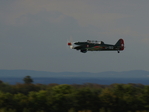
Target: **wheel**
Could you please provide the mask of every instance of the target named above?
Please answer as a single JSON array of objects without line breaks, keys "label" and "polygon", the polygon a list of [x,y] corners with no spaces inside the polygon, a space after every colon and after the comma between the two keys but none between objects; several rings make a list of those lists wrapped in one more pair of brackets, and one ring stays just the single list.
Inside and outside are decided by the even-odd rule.
[{"label": "wheel", "polygon": [[83,52],[81,53],[86,53],[88,51],[84,49],[79,51]]}]

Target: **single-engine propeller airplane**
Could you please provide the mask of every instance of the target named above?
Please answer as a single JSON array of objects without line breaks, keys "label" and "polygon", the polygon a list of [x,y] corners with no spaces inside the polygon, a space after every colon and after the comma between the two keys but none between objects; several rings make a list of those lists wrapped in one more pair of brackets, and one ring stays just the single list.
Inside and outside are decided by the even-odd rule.
[{"label": "single-engine propeller airplane", "polygon": [[102,41],[98,41],[88,40],[85,42],[68,42],[68,46],[72,49],[80,50],[80,52],[85,53],[88,51],[118,51],[116,52],[120,53],[120,51],[124,50],[124,40],[123,39],[119,39],[115,45],[107,44],[106,44]]}]

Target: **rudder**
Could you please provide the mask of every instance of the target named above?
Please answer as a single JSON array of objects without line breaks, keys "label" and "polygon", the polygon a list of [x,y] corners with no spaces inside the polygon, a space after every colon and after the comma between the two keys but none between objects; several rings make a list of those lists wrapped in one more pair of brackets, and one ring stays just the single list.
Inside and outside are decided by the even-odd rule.
[{"label": "rudder", "polygon": [[120,48],[120,50],[124,50],[124,40],[123,39],[119,39],[117,43],[116,42],[115,46],[119,46]]}]

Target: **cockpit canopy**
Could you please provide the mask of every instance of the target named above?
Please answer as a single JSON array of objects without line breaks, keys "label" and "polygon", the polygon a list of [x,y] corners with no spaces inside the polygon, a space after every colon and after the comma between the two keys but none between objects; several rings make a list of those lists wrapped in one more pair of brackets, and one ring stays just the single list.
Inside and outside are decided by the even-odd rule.
[{"label": "cockpit canopy", "polygon": [[102,41],[91,40],[87,40],[87,43],[100,44],[104,44],[104,42]]}]

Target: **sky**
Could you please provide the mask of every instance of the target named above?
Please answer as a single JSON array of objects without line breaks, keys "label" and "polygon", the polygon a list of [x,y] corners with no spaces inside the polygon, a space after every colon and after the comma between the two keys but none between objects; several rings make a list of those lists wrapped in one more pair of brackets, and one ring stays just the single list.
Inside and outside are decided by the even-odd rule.
[{"label": "sky", "polygon": [[[0,0],[0,69],[15,70],[13,69],[34,70],[39,71],[62,72],[93,72],[93,73],[109,71],[117,71],[144,70],[149,71],[149,6],[149,0]],[[120,38],[124,39],[125,43],[125,50],[118,53],[115,51],[102,51],[100,52],[96,51],[92,52],[82,53],[73,49],[69,49],[67,45],[68,40],[74,41],[79,41],[94,40],[103,41],[108,44],[115,44]]]}]

